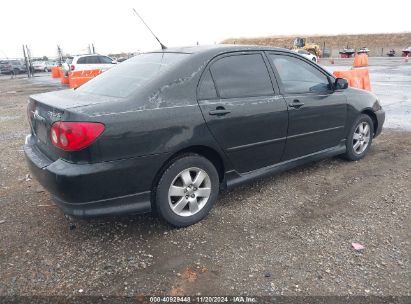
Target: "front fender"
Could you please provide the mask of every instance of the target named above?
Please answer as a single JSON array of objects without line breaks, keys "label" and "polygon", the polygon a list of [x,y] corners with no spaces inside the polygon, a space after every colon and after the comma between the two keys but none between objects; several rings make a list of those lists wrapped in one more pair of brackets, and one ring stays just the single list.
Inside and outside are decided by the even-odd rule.
[{"label": "front fender", "polygon": [[351,127],[355,120],[361,113],[365,113],[370,112],[374,114],[376,120],[377,119],[378,124],[377,124],[379,131],[381,131],[383,120],[379,122],[376,112],[383,112],[381,107],[377,96],[371,92],[359,89],[353,88],[348,88],[343,92],[347,98],[347,126],[346,124],[347,136]]}]

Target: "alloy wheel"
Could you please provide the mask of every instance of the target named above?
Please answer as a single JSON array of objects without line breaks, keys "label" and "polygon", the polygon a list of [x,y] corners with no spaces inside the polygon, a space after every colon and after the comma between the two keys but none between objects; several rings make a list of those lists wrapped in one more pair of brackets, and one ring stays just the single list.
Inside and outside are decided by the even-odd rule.
[{"label": "alloy wheel", "polygon": [[371,134],[370,125],[366,122],[363,121],[359,123],[354,132],[353,139],[353,151],[358,155],[362,154],[367,148],[369,144]]},{"label": "alloy wheel", "polygon": [[168,195],[169,204],[172,211],[179,216],[192,216],[201,210],[207,203],[211,194],[211,181],[209,175],[203,170],[197,167],[193,167],[184,170],[177,175],[172,182],[169,188]]}]

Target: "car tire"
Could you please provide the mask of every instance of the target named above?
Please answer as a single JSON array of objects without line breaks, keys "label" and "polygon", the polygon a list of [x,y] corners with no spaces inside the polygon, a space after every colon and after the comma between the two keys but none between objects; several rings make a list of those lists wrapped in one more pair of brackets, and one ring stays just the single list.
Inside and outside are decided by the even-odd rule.
[{"label": "car tire", "polygon": [[317,62],[317,60],[315,56],[314,58],[313,56],[312,61]]},{"label": "car tire", "polygon": [[177,227],[185,227],[196,223],[206,217],[217,199],[219,188],[219,175],[214,165],[207,159],[197,154],[185,154],[173,160],[163,172],[156,187],[153,192],[155,196],[154,202],[156,211],[161,218],[171,225]]},{"label": "car tire", "polygon": [[348,160],[353,161],[359,160],[365,156],[368,152],[371,146],[374,133],[374,125],[372,119],[367,115],[361,114],[355,121],[350,129],[346,144],[346,151],[343,157]]}]

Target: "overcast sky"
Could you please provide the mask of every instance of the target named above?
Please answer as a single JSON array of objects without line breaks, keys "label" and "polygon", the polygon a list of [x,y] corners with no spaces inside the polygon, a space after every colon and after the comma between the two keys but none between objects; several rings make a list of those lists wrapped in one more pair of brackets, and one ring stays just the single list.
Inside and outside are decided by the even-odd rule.
[{"label": "overcast sky", "polygon": [[56,56],[56,45],[60,44],[65,53],[78,54],[86,52],[88,44],[94,43],[97,52],[102,54],[153,50],[159,48],[158,44],[134,14],[133,7],[138,11],[164,44],[168,46],[195,45],[197,41],[201,44],[209,44],[218,43],[228,37],[251,37],[255,36],[356,33],[411,32],[411,1],[345,0],[290,1],[278,0],[229,1],[219,0],[173,0],[169,1],[151,0],[132,1],[128,0],[107,1],[75,0],[66,1],[52,0],[1,0],[0,31],[0,57],[22,57],[22,44],[28,44],[33,56]]}]

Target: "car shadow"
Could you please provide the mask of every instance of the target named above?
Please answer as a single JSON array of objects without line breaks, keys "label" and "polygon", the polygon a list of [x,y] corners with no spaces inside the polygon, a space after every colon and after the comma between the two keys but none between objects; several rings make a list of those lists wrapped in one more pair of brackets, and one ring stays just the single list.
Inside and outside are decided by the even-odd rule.
[{"label": "car shadow", "polygon": [[260,189],[272,186],[273,182],[280,182],[284,179],[291,178],[301,173],[312,174],[319,170],[324,166],[332,164],[338,165],[347,161],[338,156],[336,156],[331,158],[317,161],[301,165],[292,169],[270,176],[257,179],[247,184],[236,187],[229,190],[225,190],[221,192],[217,204],[221,204],[228,207],[237,203],[236,201],[228,198],[233,195],[236,197],[240,197],[244,199],[250,198],[254,196],[259,195]]},{"label": "car shadow", "polygon": [[[155,212],[142,214],[135,214],[116,216],[110,216],[86,219],[70,218],[65,218],[60,210],[59,220],[64,219],[64,224],[59,226],[71,234],[78,235],[86,239],[100,238],[103,234],[108,240],[115,238],[120,234],[124,237],[136,236],[148,240],[153,237],[158,238],[159,235],[163,235],[186,228],[176,228],[169,225],[158,217]],[[281,182],[281,180],[292,178],[298,174],[312,174],[323,167],[331,164],[336,165],[345,162],[340,158],[336,157],[334,158],[319,161],[300,166],[282,173],[269,177],[262,178],[245,185],[240,186],[229,190],[222,191],[214,208],[231,208],[245,200],[259,195],[261,188],[272,187],[274,182]],[[199,225],[207,225],[207,222],[201,222],[194,225],[192,229]]]},{"label": "car shadow", "polygon": [[84,219],[78,218],[68,217],[62,214],[70,230],[74,231],[82,227],[93,232],[98,234],[99,232],[103,233],[110,232],[110,230],[132,230],[144,232],[145,231],[150,231],[165,232],[175,228],[162,221],[152,211],[147,213],[139,214],[132,214],[112,216],[107,216]]}]

